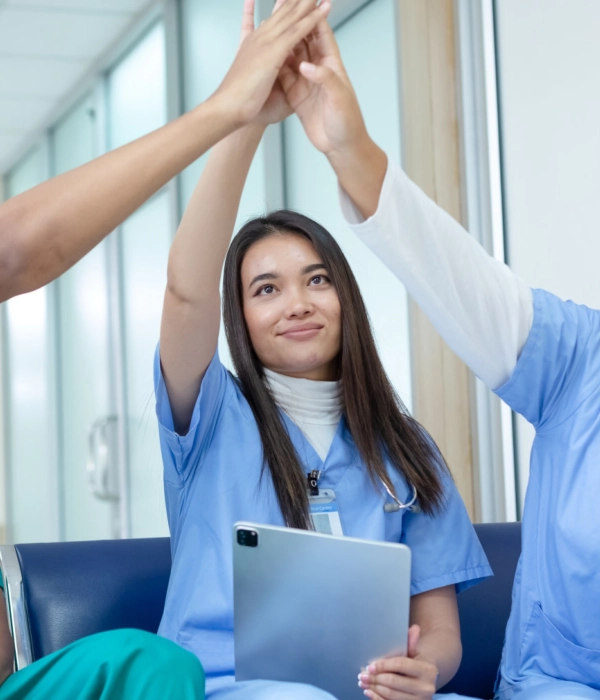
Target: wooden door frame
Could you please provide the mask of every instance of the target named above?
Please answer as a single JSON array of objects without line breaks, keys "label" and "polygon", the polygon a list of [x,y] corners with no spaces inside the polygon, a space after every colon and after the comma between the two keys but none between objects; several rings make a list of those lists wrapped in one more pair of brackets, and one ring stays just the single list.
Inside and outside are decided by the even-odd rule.
[{"label": "wooden door frame", "polygon": [[[458,100],[457,49],[455,29],[455,10],[453,0],[397,0],[398,42],[401,88],[403,136],[403,165],[408,175],[427,194],[459,222],[464,223]],[[446,459],[471,518],[477,519],[478,511],[475,481],[471,399],[473,378],[467,367],[448,347],[416,304],[410,299],[410,333],[414,415],[431,434]]]}]

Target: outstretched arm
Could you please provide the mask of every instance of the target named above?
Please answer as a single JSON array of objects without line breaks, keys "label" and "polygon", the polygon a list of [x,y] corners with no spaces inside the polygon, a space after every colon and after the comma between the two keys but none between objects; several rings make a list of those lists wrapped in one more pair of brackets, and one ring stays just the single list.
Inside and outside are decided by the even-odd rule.
[{"label": "outstretched arm", "polygon": [[[276,83],[264,106],[252,123],[226,138],[214,148],[190,201],[174,240],[169,257],[167,286],[164,303],[160,339],[161,365],[168,393],[176,431],[181,434],[187,431],[202,379],[217,346],[220,317],[220,302],[219,285],[222,267],[234,226],[244,185],[255,153],[267,124],[281,121],[292,112],[279,83]],[[272,17],[254,32],[254,1],[247,0],[244,10],[241,46],[277,18],[281,6],[285,9],[289,1],[277,3]],[[279,50],[283,64],[297,39],[286,40],[272,50]],[[321,5],[321,13],[327,12],[329,4]]]},{"label": "outstretched arm", "polygon": [[326,155],[336,174],[341,187],[344,212],[354,230],[403,283],[446,341],[483,381],[497,389],[510,377],[531,328],[533,312],[531,292],[506,266],[495,260],[455,221],[425,195],[385,154],[369,137],[356,97],[344,68],[334,36],[326,22],[322,22],[297,54],[296,66],[285,66],[282,84],[312,143]]},{"label": "outstretched arm", "polygon": [[311,30],[328,9],[315,8],[316,0],[287,0],[274,16],[244,42],[230,70],[217,92],[205,103],[161,129],[78,168],[48,181],[4,203],[0,208],[0,301],[37,288],[55,279],[88,252],[157,190],[226,135],[250,121],[258,114],[269,94],[288,53],[299,40]]}]

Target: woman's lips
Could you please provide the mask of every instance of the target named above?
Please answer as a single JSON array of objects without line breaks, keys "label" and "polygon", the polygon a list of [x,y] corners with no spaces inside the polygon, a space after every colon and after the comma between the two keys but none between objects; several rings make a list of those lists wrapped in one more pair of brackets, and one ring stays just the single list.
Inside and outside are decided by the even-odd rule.
[{"label": "woman's lips", "polygon": [[280,335],[286,338],[296,340],[304,340],[312,338],[324,327],[317,324],[305,324],[291,328],[281,333]]}]

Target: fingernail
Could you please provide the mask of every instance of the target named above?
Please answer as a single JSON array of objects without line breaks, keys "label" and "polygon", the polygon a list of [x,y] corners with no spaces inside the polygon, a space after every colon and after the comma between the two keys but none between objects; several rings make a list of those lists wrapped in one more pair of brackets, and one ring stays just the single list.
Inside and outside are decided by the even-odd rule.
[{"label": "fingernail", "polygon": [[374,697],[373,696],[372,692],[368,690],[365,690],[364,693],[364,695],[370,698]]},{"label": "fingernail", "polygon": [[367,671],[370,673],[375,673],[376,671],[376,666],[375,664],[371,664],[367,666]]},{"label": "fingernail", "polygon": [[358,676],[358,678],[360,681],[367,682],[369,681],[369,675],[365,673],[359,673]]}]

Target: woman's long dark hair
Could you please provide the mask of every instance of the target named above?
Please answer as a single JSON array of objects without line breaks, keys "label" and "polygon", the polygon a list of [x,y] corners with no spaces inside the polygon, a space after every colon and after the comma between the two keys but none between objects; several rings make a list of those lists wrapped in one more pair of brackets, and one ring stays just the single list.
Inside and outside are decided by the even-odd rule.
[{"label": "woman's long dark hair", "polygon": [[395,493],[385,466],[386,457],[393,466],[417,492],[420,508],[429,515],[440,509],[444,501],[440,470],[446,469],[445,462],[421,426],[411,417],[391,385],[378,356],[367,312],[357,283],[345,256],[332,235],[316,222],[296,212],[282,210],[250,221],[243,226],[232,242],[225,261],[223,289],[224,323],[231,354],[241,387],[256,419],[263,446],[263,472],[268,466],[285,523],[291,527],[312,529],[309,511],[306,475],[275,402],[265,381],[263,368],[253,348],[244,318],[241,268],[244,257],[251,246],[263,238],[277,234],[295,234],[307,238],[317,251],[338,294],[341,309],[342,337],[339,363],[344,415],[351,434],[374,485],[378,485],[380,478]]}]

